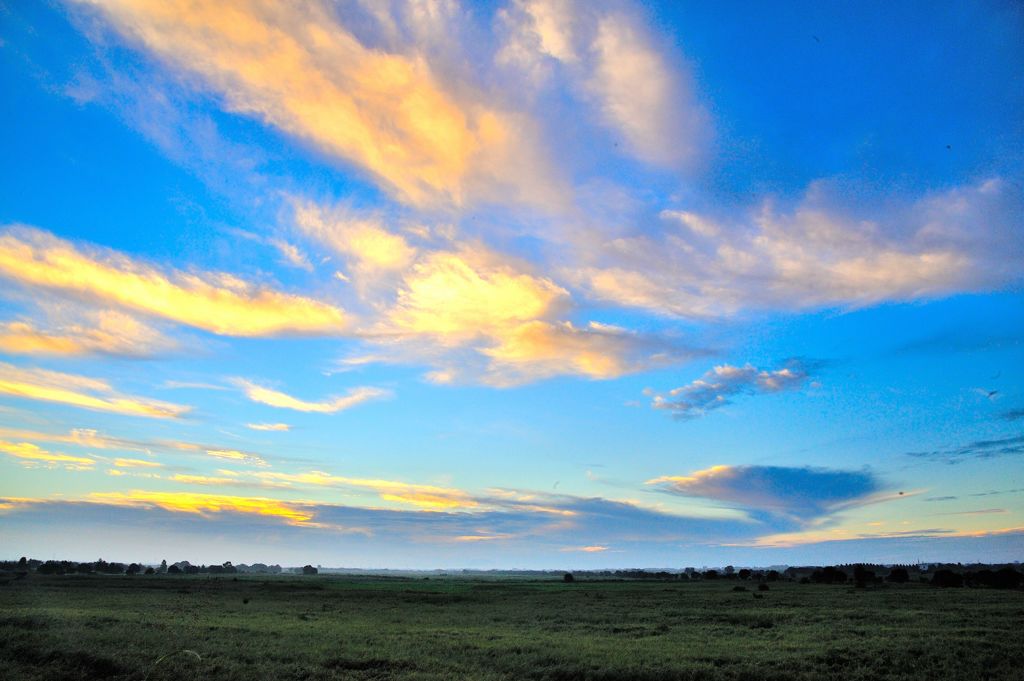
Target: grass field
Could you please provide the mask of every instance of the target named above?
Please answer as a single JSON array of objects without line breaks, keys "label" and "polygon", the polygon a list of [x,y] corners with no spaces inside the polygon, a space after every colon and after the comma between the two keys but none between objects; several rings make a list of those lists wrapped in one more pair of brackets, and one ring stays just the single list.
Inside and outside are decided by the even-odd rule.
[{"label": "grass field", "polygon": [[46,577],[35,575],[0,588],[0,677],[8,681],[76,679],[218,679],[508,679],[593,680],[730,679],[890,679],[1024,679],[1024,592],[977,589],[940,589],[918,584],[859,589],[844,586],[773,584],[767,593],[735,592],[731,581],[697,583],[496,581],[301,577]]}]

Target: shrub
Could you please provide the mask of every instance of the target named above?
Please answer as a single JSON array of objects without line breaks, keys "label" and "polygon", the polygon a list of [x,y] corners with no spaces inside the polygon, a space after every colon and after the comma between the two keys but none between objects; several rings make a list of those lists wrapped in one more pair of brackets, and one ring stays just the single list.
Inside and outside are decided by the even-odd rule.
[{"label": "shrub", "polygon": [[765,583],[762,583],[758,585],[758,590],[761,591],[766,591],[770,590],[770,589],[769,585]]},{"label": "shrub", "polygon": [[890,572],[886,580],[892,583],[901,583],[899,584],[907,583],[910,579],[908,571],[904,568],[893,568]]},{"label": "shrub", "polygon": [[930,583],[938,587],[951,588],[963,587],[964,583],[963,575],[947,569],[943,569],[935,572]]},{"label": "shrub", "polygon": [[566,572],[568,573],[564,573],[563,577],[563,581],[566,583],[574,582],[575,580],[574,575],[571,573]]}]

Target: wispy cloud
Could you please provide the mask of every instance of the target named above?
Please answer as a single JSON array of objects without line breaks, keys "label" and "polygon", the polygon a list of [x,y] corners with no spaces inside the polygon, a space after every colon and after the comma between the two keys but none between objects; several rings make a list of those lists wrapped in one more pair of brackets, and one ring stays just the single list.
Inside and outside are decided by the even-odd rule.
[{"label": "wispy cloud", "polygon": [[179,343],[132,316],[113,310],[79,313],[80,320],[43,327],[32,321],[13,321],[0,324],[0,352],[15,354],[75,356],[93,354],[105,354],[132,357],[144,357],[179,349]]},{"label": "wispy cloud", "polygon": [[66,404],[91,410],[157,418],[177,418],[185,415],[191,407],[146,398],[123,394],[117,391],[104,380],[36,368],[22,368],[0,362],[0,393],[20,398]]},{"label": "wispy cloud", "polygon": [[218,334],[236,336],[267,336],[289,334],[339,335],[348,325],[350,317],[341,309],[313,299],[260,287],[226,273],[203,273],[165,272],[151,265],[138,262],[122,254],[98,249],[80,249],[69,242],[42,231],[25,227],[14,227],[0,233],[0,275],[25,286],[42,288],[76,298],[84,298],[124,307]]},{"label": "wispy cloud", "polygon": [[978,440],[961,446],[927,451],[907,452],[907,456],[949,464],[957,464],[968,460],[987,459],[1024,454],[1024,435],[1017,435],[1002,438],[985,440]]},{"label": "wispy cloud", "polygon": [[678,418],[693,418],[730,404],[735,396],[780,392],[798,389],[807,384],[813,365],[801,360],[790,360],[783,368],[772,370],[759,369],[749,364],[742,367],[727,365],[716,366],[702,377],[685,386],[673,389],[666,394],[654,394],[652,404],[655,408],[669,410]]},{"label": "wispy cloud", "polygon": [[260,431],[266,431],[285,432],[290,430],[291,426],[286,423],[247,423],[246,427],[253,430]]},{"label": "wispy cloud", "polygon": [[0,452],[29,465],[57,465],[74,470],[91,469],[96,463],[95,459],[88,457],[74,456],[46,450],[28,442],[8,442],[0,440]]},{"label": "wispy cloud", "polygon": [[374,387],[358,387],[350,389],[347,395],[331,397],[315,402],[302,400],[282,392],[265,387],[243,379],[236,379],[236,384],[241,387],[248,398],[253,401],[278,408],[306,412],[330,414],[345,410],[371,400],[384,399],[392,396],[391,391]]},{"label": "wispy cloud", "polygon": [[[466,82],[450,88],[417,47],[431,35],[422,21],[411,22],[400,48],[364,45],[327,3],[265,7],[240,0],[212,3],[173,2],[150,5],[122,2],[95,3],[96,10],[132,42],[150,50],[174,68],[198,75],[208,88],[225,98],[227,108],[254,116],[370,173],[399,197],[413,203],[462,202],[472,197],[551,201],[553,183],[527,117],[495,107],[489,97]],[[372,17],[387,22],[380,32],[386,37],[402,17],[382,12]]]},{"label": "wispy cloud", "polygon": [[[1006,180],[995,178],[912,200],[874,219],[857,216],[830,197],[834,190],[815,184],[801,202],[786,211],[767,199],[744,214],[725,219],[686,211],[662,211],[662,222],[639,234],[615,235],[600,244],[586,243],[578,250],[593,261],[567,270],[565,275],[594,298],[667,315],[695,318],[726,316],[748,309],[802,310],[834,306],[855,307],[895,300],[913,300],[999,287],[1020,277],[1007,254],[1019,247],[1020,196]],[[981,236],[973,225],[988,224],[988,230]]]}]

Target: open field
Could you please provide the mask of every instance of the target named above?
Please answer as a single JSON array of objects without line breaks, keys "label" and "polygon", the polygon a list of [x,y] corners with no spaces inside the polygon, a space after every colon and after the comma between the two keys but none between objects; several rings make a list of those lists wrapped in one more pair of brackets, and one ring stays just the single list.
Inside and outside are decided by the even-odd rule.
[{"label": "open field", "polygon": [[331,577],[48,577],[34,575],[0,588],[0,677],[8,680],[117,679],[266,679],[607,679],[844,679],[1024,679],[1024,592],[980,589],[940,589],[918,584],[878,586],[874,588],[776,583],[765,593],[732,591],[737,582],[669,583],[366,579]]}]

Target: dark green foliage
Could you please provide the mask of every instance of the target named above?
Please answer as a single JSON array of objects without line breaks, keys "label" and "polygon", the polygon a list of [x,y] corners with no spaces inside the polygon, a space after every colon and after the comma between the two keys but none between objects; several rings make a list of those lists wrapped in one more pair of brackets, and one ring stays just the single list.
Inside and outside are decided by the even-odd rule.
[{"label": "dark green foliage", "polygon": [[567,583],[574,582],[575,580],[574,575],[571,573],[565,573],[563,576],[563,581]]},{"label": "dark green foliage", "polygon": [[547,681],[694,681],[931,680],[996,681],[1019,679],[1024,660],[1018,627],[1024,612],[1024,591],[987,588],[938,589],[915,583],[856,591],[847,587],[776,582],[768,592],[736,593],[730,581],[601,581],[582,578],[566,589],[559,576],[544,580],[301,577],[188,575],[135,578],[97,575],[32,575],[0,589],[0,676],[6,681],[115,679],[125,681],[199,679],[318,681],[327,679],[429,681],[465,679]]}]

